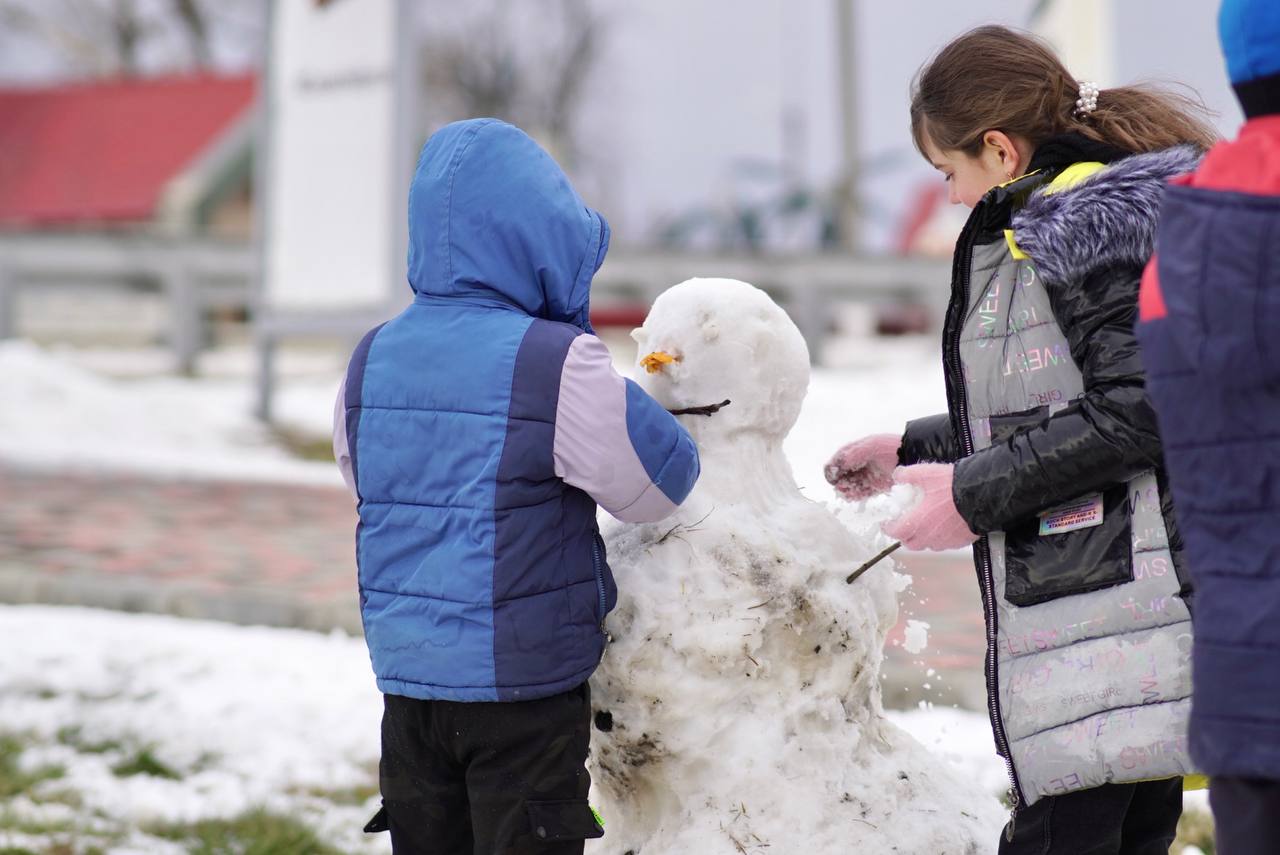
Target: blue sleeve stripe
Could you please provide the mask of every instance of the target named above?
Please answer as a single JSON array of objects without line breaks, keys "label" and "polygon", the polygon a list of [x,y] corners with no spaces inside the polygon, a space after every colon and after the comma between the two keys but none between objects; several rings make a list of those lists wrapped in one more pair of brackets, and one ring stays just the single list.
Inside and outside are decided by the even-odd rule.
[{"label": "blue sleeve stripe", "polygon": [[696,446],[691,436],[678,424],[681,434],[666,464],[654,482],[671,501],[677,505],[683,503],[693,488],[700,474],[700,461]]},{"label": "blue sleeve stripe", "polygon": [[626,421],[628,434],[634,449],[651,481],[675,504],[680,505],[689,494],[699,474],[699,462],[695,443],[682,425],[634,382],[628,379],[626,383]]}]

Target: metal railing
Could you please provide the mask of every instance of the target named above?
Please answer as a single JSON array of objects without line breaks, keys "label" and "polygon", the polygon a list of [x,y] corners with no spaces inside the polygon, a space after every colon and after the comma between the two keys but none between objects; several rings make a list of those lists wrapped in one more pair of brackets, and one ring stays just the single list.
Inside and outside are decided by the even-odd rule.
[{"label": "metal railing", "polygon": [[251,284],[255,278],[255,255],[246,241],[122,233],[0,233],[0,340],[17,334],[16,312],[18,295],[27,288],[110,287],[128,291],[158,291],[166,296],[171,312],[169,343],[174,351],[178,370],[189,373],[203,344],[202,317],[212,307],[247,308],[251,301]]},{"label": "metal railing", "polygon": [[[255,319],[255,335],[263,352],[263,372],[272,372],[270,351],[283,339],[303,336],[358,337],[371,323],[398,310],[399,306],[340,312],[276,312],[257,303],[257,254],[249,242],[202,237],[106,232],[10,233],[0,233],[0,339],[17,335],[15,313],[17,296],[23,289],[67,287],[74,284],[152,290],[166,295],[171,311],[169,340],[178,370],[190,373],[204,341],[202,315],[213,306],[248,310]],[[599,303],[649,305],[669,286],[696,276],[743,279],[765,290],[787,309],[816,355],[831,325],[831,304],[843,300],[911,301],[935,307],[945,302],[950,271],[947,261],[934,259],[816,254],[775,256],[676,253],[617,249],[595,278],[592,297]],[[266,380],[261,398],[264,412],[269,411],[270,380]]]}]

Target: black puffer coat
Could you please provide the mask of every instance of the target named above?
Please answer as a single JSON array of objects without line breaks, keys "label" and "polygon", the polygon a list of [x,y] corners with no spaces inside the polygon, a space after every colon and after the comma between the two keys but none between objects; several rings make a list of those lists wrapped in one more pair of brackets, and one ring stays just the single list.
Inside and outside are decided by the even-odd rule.
[{"label": "black puffer coat", "polygon": [[[958,241],[950,302],[943,333],[949,412],[913,420],[906,427],[898,457],[902,466],[931,461],[957,463],[953,491],[957,509],[975,533],[1008,529],[1063,501],[1123,482],[1143,470],[1155,469],[1160,479],[1160,501],[1184,595],[1191,594],[1165,474],[1155,412],[1145,392],[1139,346],[1134,333],[1140,279],[1153,245],[1161,184],[1151,182],[1151,172],[1134,177],[1147,198],[1133,199],[1132,186],[1099,186],[1090,191],[1131,197],[1113,220],[1100,214],[1108,200],[1094,197],[1081,204],[1069,193],[1037,197],[1030,194],[1052,180],[1062,167],[1043,169],[1043,180],[1010,188],[1011,192],[993,191],[982,217],[970,221]],[[1057,322],[1069,340],[1071,356],[1083,373],[1085,396],[1013,432],[1005,440],[970,456],[962,455],[958,417],[965,404],[960,364],[953,356],[969,301],[965,246],[1008,227],[1011,221],[1019,248],[1033,257],[1049,292]],[[1153,168],[1156,175],[1181,173],[1193,169],[1199,155],[1188,149],[1173,149]]]},{"label": "black puffer coat", "polygon": [[1194,168],[1199,152],[1183,149],[1119,158],[1103,171],[1099,156],[1076,157],[1067,144],[1056,161],[1038,163],[1027,176],[988,193],[974,210],[958,242],[943,342],[949,413],[909,422],[898,454],[903,466],[928,461],[955,462],[953,493],[957,510],[972,530],[983,535],[974,548],[987,628],[986,682],[997,747],[1009,763],[1015,809],[1044,797],[1110,783],[1174,777],[1192,771],[1184,740],[1190,690],[1189,584],[1166,479],[1155,415],[1144,388],[1143,370],[1134,330],[1140,277],[1151,252],[1165,180]]}]

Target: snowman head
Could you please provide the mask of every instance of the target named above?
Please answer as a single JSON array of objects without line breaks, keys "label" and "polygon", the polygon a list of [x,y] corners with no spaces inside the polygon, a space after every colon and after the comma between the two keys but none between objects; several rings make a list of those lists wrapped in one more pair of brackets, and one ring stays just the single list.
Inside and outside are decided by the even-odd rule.
[{"label": "snowman head", "polygon": [[639,346],[637,378],[643,388],[670,410],[717,404],[728,399],[732,404],[709,416],[695,415],[681,418],[698,439],[750,432],[781,441],[794,425],[807,389],[810,366],[806,343],[792,320],[765,292],[739,280],[692,278],[659,295],[643,325],[631,334]]}]

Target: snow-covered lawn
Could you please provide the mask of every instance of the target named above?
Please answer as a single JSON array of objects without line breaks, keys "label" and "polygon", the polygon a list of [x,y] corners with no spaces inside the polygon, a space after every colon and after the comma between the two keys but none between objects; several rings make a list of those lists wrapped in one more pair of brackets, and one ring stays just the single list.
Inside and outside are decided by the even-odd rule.
[{"label": "snow-covered lawn", "polygon": [[[244,820],[293,841],[259,852],[389,852],[386,836],[364,836],[359,829],[375,809],[380,704],[362,640],[349,637],[62,608],[0,605],[0,852],[163,853],[191,851],[204,819]],[[0,462],[34,467],[124,470],[160,477],[211,477],[341,485],[334,465],[299,460],[250,415],[253,391],[250,353],[214,354],[197,380],[159,375],[155,356],[125,352],[48,351],[22,341],[0,345]],[[945,406],[936,342],[932,338],[842,342],[840,367],[815,370],[802,413],[784,448],[805,495],[821,501],[832,496],[820,466],[840,443],[867,433],[899,431],[908,418],[938,412]],[[985,714],[927,707],[888,715],[951,765],[983,796],[1004,790],[1006,773],[994,753]],[[285,425],[310,436],[327,435],[342,357],[293,354],[277,409]]]},{"label": "snow-covered lawn", "polygon": [[[264,480],[342,486],[335,467],[295,459],[252,414],[253,386],[248,373],[221,374],[194,379],[148,374],[123,379],[91,370],[88,366],[118,366],[127,353],[50,352],[24,341],[0,343],[0,394],[7,402],[0,410],[0,459],[38,468],[111,469],[169,478],[198,477]],[[338,373],[322,378],[307,374],[291,381],[280,404],[288,424],[320,422],[331,417]]]},{"label": "snow-covered lawn", "polygon": [[[148,832],[164,829],[171,837],[202,819],[234,817],[262,807],[271,815],[299,819],[321,840],[343,852],[389,852],[387,835],[364,836],[359,829],[377,807],[376,781],[381,703],[360,638],[71,608],[0,605],[0,703],[0,746],[11,745],[9,758],[0,753],[0,846],[41,852],[66,842],[65,852],[162,853],[187,851],[181,844]],[[979,791],[995,794],[1005,787],[1002,765],[992,752],[990,733],[983,714],[937,708],[889,715],[952,765]]]}]

